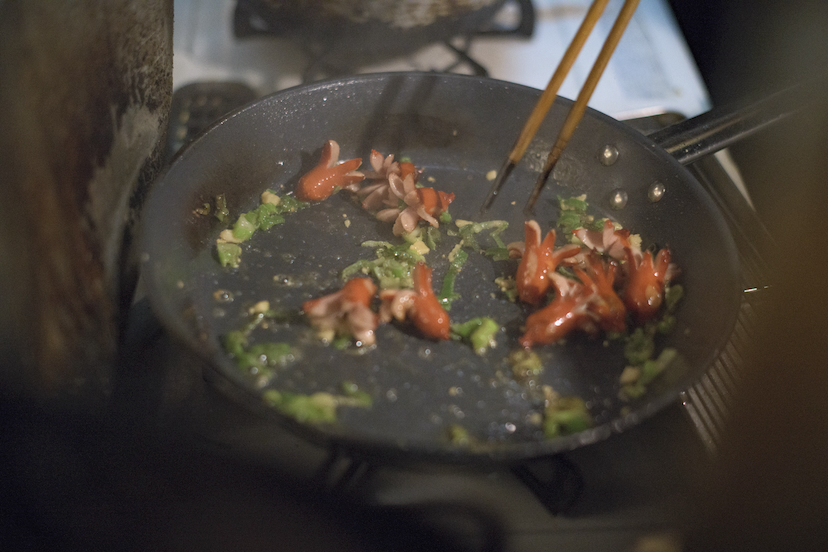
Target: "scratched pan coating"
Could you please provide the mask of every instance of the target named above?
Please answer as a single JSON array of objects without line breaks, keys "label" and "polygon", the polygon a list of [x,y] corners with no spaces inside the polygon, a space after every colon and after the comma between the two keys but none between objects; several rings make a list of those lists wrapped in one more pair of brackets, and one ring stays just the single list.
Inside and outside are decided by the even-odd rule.
[{"label": "scratched pan coating", "polygon": [[[339,392],[342,381],[353,382],[374,397],[371,409],[340,407],[336,425],[300,424],[262,406],[262,389],[223,352],[220,336],[242,325],[249,305],[267,299],[275,307],[298,312],[304,300],[341,288],[340,270],[358,259],[371,258],[374,251],[359,246],[365,240],[394,240],[389,225],[377,221],[344,192],[287,218],[286,223],[257,233],[246,244],[237,270],[220,267],[214,256],[215,238],[227,224],[193,211],[219,194],[225,194],[232,219],[258,205],[260,193],[269,188],[280,194],[292,191],[299,177],[316,164],[323,143],[331,138],[341,145],[340,159],[367,158],[372,149],[410,158],[422,170],[426,185],[457,194],[449,209],[454,219],[474,219],[491,183],[486,174],[497,169],[537,99],[540,91],[496,80],[456,75],[393,73],[351,77],[287,90],[258,100],[223,119],[185,149],[156,184],[144,211],[142,272],[154,312],[169,331],[205,359],[205,373],[216,386],[256,410],[318,442],[335,442],[364,453],[409,459],[425,457],[465,461],[518,459],[574,449],[638,424],[669,404],[708,367],[730,336],[738,310],[740,291],[736,248],[725,223],[711,199],[689,172],[659,147],[622,123],[589,109],[537,205],[534,217],[544,230],[553,228],[558,215],[556,197],[587,194],[592,214],[609,217],[642,236],[643,245],[669,246],[685,289],[675,329],[658,347],[675,347],[678,357],[639,400],[620,401],[618,378],[624,364],[620,344],[576,335],[563,343],[536,349],[545,363],[540,380],[563,395],[578,395],[588,403],[596,426],[573,435],[546,440],[535,422],[539,406],[533,393],[512,377],[505,356],[515,347],[527,309],[504,299],[492,281],[498,276],[515,273],[515,261],[493,261],[473,254],[460,274],[450,315],[455,322],[488,315],[504,326],[495,349],[482,358],[460,342],[429,342],[396,325],[382,325],[377,332],[377,347],[364,354],[337,350],[309,339],[305,324],[276,325],[254,338],[302,343],[300,360],[277,373],[269,387],[298,393]],[[560,98],[485,219],[505,219],[510,225],[503,237],[506,242],[523,240],[523,206],[570,103]],[[452,423],[464,427],[480,444],[470,448],[450,445],[445,436]],[[439,288],[447,264],[440,250],[427,258],[434,268],[435,290]],[[615,145],[620,155],[612,166],[601,165],[597,157],[605,145]],[[609,198],[616,189],[626,190],[629,200],[624,210],[610,210]],[[667,191],[656,204],[648,199],[648,187],[658,180]],[[230,291],[233,302],[216,302],[215,290]]]}]

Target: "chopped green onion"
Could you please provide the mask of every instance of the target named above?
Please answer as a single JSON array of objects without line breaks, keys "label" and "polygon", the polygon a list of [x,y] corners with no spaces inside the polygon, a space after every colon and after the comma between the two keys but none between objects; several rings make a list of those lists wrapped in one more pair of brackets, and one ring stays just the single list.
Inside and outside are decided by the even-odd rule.
[{"label": "chopped green onion", "polygon": [[306,395],[268,390],[263,395],[265,402],[283,413],[292,417],[300,422],[311,422],[320,423],[336,421],[336,408],[338,403],[336,397],[328,393],[321,392],[310,395]]},{"label": "chopped green onion", "polygon": [[221,222],[227,221],[230,215],[229,211],[226,204],[226,197],[222,194],[220,194],[215,197],[215,209],[214,216]]},{"label": "chopped green onion", "polygon": [[624,348],[624,355],[629,365],[635,366],[639,366],[652,357],[655,347],[653,337],[651,332],[647,332],[644,328],[638,326],[629,336]]},{"label": "chopped green onion", "polygon": [[258,228],[258,217],[256,211],[249,212],[239,216],[232,229],[233,237],[240,241],[244,241],[250,238]]},{"label": "chopped green onion", "polygon": [[482,356],[486,353],[487,349],[492,348],[496,346],[495,337],[497,333],[502,328],[494,320],[488,317],[477,317],[463,323],[457,324],[453,324],[451,327],[452,332],[461,338],[470,342],[475,353]]},{"label": "chopped green onion", "polygon": [[518,349],[509,354],[508,360],[512,367],[512,371],[515,377],[519,380],[523,380],[540,375],[543,371],[543,365],[539,356],[534,351],[525,349]]},{"label": "chopped green onion", "polygon": [[442,283],[441,290],[437,298],[445,309],[449,309],[453,300],[461,296],[454,291],[457,276],[468,258],[468,253],[461,249],[456,252],[451,260],[445,276]]},{"label": "chopped green onion", "polygon": [[228,266],[235,268],[239,267],[240,257],[242,252],[241,248],[238,244],[230,243],[217,243],[217,254],[220,264],[225,267]]},{"label": "chopped green onion", "polygon": [[581,397],[561,397],[551,401],[544,411],[544,419],[543,426],[545,437],[550,438],[576,433],[590,428],[593,422],[585,403]]}]

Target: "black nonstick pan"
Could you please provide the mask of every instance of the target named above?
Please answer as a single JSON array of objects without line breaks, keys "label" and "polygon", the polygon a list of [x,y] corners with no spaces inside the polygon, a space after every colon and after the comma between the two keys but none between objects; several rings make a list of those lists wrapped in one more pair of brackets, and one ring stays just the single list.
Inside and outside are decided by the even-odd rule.
[{"label": "black nonstick pan", "polygon": [[[367,240],[400,241],[345,191],[302,211],[287,214],[285,223],[257,233],[245,244],[239,268],[220,267],[215,255],[216,237],[241,213],[256,208],[265,189],[291,194],[300,176],[316,165],[324,142],[335,139],[341,146],[341,159],[368,158],[371,150],[408,157],[422,171],[422,183],[457,195],[449,210],[454,220],[507,220],[504,242],[523,240],[523,206],[570,103],[560,98],[490,211],[481,216],[479,209],[497,169],[537,99],[540,91],[502,81],[457,75],[394,73],[358,76],[291,89],[263,98],[229,115],[183,150],[156,184],[143,213],[143,279],[154,310],[167,329],[206,361],[205,376],[234,398],[313,439],[387,457],[468,460],[514,460],[577,448],[638,424],[677,398],[678,394],[701,375],[729,338],[739,309],[741,291],[736,247],[723,219],[703,188],[675,158],[649,139],[612,118],[588,110],[532,214],[544,231],[556,225],[559,198],[586,194],[592,215],[613,219],[642,237],[643,246],[670,247],[686,295],[676,311],[676,327],[656,345],[676,349],[677,356],[639,398],[619,398],[619,376],[625,365],[620,340],[574,335],[563,343],[535,348],[543,363],[543,372],[529,381],[515,376],[505,359],[515,348],[528,308],[505,299],[493,282],[497,277],[515,273],[516,262],[472,255],[459,274],[450,314],[454,322],[487,315],[503,326],[494,349],[481,357],[463,343],[429,341],[399,325],[385,324],[377,330],[377,346],[367,351],[327,346],[315,339],[300,313],[302,302],[342,287],[341,269],[374,253],[360,244]],[[295,360],[264,375],[240,370],[223,346],[223,336],[250,321],[250,308],[264,299],[281,317],[252,332],[251,339],[274,340],[295,345]],[[370,397],[370,407],[339,405],[335,422],[301,423],[265,405],[265,396],[323,392],[342,397],[344,385]],[[550,385],[559,395],[580,397],[590,410],[591,428],[548,439],[539,428],[539,388]],[[439,249],[429,256],[437,289],[446,272],[445,249]],[[223,222],[202,209],[223,194],[231,219]],[[443,248],[451,248],[450,224],[442,224]]]}]

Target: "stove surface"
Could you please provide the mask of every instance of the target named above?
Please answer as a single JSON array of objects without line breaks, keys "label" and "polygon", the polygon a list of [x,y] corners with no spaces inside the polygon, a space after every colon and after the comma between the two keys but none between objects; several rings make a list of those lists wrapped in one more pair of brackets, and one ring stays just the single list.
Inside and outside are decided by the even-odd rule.
[{"label": "stove surface", "polygon": [[[666,0],[644,0],[639,6],[592,98],[590,106],[618,118],[627,118],[674,111],[690,117],[709,110],[710,104],[703,81]],[[286,38],[271,36],[237,39],[232,28],[235,0],[222,0],[208,3],[195,0],[175,0],[174,57],[173,79],[175,88],[197,81],[238,81],[246,84],[262,95],[300,84],[303,73],[311,61],[298,45]],[[592,2],[588,0],[533,0],[535,23],[533,36],[474,36],[468,49],[469,56],[483,66],[491,77],[540,89],[544,88]],[[621,0],[612,0],[582,51],[559,93],[573,99],[582,85],[622,4]],[[403,70],[441,71],[457,62],[456,54],[447,45],[436,43],[405,56],[358,68],[358,72],[398,71]],[[506,26],[513,26],[519,7],[508,1],[496,19]],[[470,66],[461,63],[453,72],[471,73]],[[452,45],[463,47],[462,40]]]}]

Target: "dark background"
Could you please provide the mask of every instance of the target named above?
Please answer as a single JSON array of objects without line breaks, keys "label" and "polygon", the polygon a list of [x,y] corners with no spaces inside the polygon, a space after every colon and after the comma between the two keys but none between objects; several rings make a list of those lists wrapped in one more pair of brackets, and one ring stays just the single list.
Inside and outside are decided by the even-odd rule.
[{"label": "dark background", "polygon": [[[828,472],[823,463],[828,454],[828,403],[824,398],[828,383],[828,308],[826,247],[828,232],[828,89],[823,85],[815,103],[804,107],[800,115],[731,148],[759,214],[779,246],[778,256],[768,259],[773,284],[769,294],[769,306],[761,321],[757,350],[737,408],[728,446],[705,494],[709,515],[706,528],[691,538],[686,550],[828,550],[828,533],[823,516],[828,507]],[[821,0],[764,1],[736,0],[670,0],[716,106],[762,91],[822,77],[828,72],[828,2]]]},{"label": "dark background", "polygon": [[[805,80],[828,74],[828,3],[823,0],[795,0],[780,2],[760,0],[669,0],[710,93],[714,105],[720,105],[784,87]],[[731,147],[731,151],[741,170],[757,210],[773,234],[781,239],[797,221],[791,219],[807,214],[807,207],[798,208],[798,204],[825,198],[826,164],[828,157],[828,125],[825,91],[821,105],[805,107],[803,117]],[[823,208],[825,203],[815,202]]]}]

